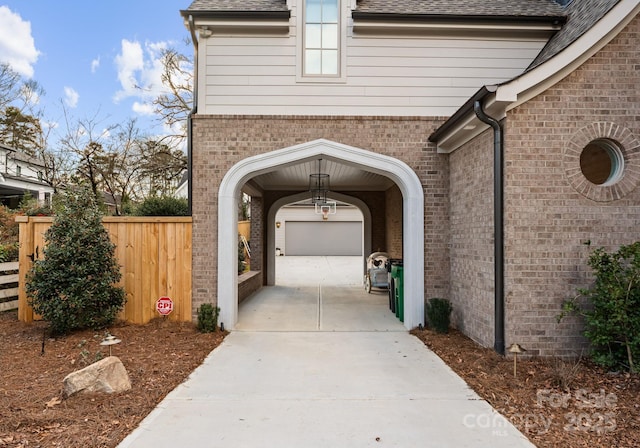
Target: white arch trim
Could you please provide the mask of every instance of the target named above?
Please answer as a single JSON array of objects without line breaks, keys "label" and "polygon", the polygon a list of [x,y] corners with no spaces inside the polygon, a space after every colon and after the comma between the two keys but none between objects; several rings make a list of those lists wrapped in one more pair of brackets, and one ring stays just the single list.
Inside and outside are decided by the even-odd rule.
[{"label": "white arch trim", "polygon": [[[267,219],[265,223],[268,232],[267,239],[267,285],[275,285],[275,279],[276,275],[275,266],[275,228],[273,224],[277,213],[280,208],[288,204],[310,198],[308,192],[304,192],[281,198],[273,203],[267,214]],[[330,198],[356,206],[362,212],[363,218],[363,242],[362,246],[363,250],[363,282],[366,265],[366,258],[371,252],[372,219],[370,209],[363,201],[355,197],[330,191]]]},{"label": "white arch trim", "polygon": [[237,206],[242,186],[252,177],[286,166],[320,157],[359,167],[368,171],[383,175],[391,179],[397,184],[403,195],[403,245],[404,273],[404,325],[408,330],[424,323],[424,199],[421,182],[413,170],[403,162],[395,158],[323,139],[319,139],[305,143],[250,157],[235,164],[225,175],[220,185],[218,200],[218,303],[220,309],[220,322],[224,322],[226,329],[234,329],[238,319],[237,260]]}]

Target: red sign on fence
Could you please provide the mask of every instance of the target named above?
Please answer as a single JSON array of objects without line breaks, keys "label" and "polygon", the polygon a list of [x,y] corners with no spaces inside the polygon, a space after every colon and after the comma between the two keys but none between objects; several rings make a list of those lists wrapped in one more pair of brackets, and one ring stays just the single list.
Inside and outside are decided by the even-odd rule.
[{"label": "red sign on fence", "polygon": [[168,315],[173,311],[173,307],[174,305],[172,299],[168,297],[161,297],[157,300],[156,305],[156,309],[158,313],[164,316]]}]

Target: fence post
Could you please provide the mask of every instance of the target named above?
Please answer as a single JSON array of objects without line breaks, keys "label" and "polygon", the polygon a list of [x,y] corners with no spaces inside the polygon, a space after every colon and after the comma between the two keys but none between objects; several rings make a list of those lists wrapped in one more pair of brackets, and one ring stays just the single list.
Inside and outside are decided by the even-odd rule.
[{"label": "fence post", "polygon": [[18,320],[24,322],[33,322],[33,309],[29,306],[26,293],[26,277],[32,265],[32,261],[31,256],[35,257],[33,244],[34,236],[34,223],[30,220],[28,216],[17,216],[16,220],[19,224],[19,286],[18,309]]}]

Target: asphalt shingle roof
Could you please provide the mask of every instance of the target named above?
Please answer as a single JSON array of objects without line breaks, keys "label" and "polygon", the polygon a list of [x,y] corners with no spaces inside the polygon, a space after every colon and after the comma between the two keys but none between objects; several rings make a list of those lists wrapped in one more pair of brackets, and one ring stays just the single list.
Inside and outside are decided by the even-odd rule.
[{"label": "asphalt shingle roof", "polygon": [[539,65],[557,54],[586,32],[612,8],[621,0],[574,0],[565,8],[569,19],[562,29],[552,37],[544,48],[528,69],[529,70]]},{"label": "asphalt shingle roof", "polygon": [[248,11],[262,12],[269,11],[287,11],[286,0],[194,0],[187,10],[190,11]]},{"label": "asphalt shingle roof", "polygon": [[497,1],[481,0],[358,0],[356,11],[360,12],[377,13],[412,14],[427,15],[453,15],[472,16],[476,15],[507,16],[563,16],[563,8],[552,0],[501,0]]},{"label": "asphalt shingle roof", "polygon": [[[434,15],[490,15],[523,16],[557,16],[563,14],[563,8],[553,0],[502,0],[498,1],[480,0],[358,0],[356,11],[367,13]],[[194,0],[187,11],[254,11],[258,12],[287,10],[286,0]]]}]

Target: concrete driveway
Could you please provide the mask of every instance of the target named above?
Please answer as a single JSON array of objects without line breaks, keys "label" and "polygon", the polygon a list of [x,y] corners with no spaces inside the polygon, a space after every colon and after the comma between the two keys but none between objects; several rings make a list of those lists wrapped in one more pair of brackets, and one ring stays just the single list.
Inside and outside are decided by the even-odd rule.
[{"label": "concrete driveway", "polygon": [[[161,448],[183,446],[210,447],[533,447],[531,443],[475,393],[418,339],[410,335],[388,310],[388,295],[382,290],[367,294],[361,284],[359,264],[354,276],[346,275],[346,258],[319,257],[315,260],[304,260],[300,257],[284,257],[297,266],[312,267],[313,285],[302,280],[305,273],[286,276],[282,265],[278,286],[265,288],[242,304],[238,326],[187,380],[167,396],[163,401],[120,446]],[[313,276],[332,271],[345,278],[338,283],[334,274],[330,282]]]}]

